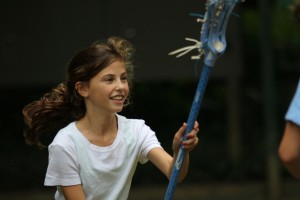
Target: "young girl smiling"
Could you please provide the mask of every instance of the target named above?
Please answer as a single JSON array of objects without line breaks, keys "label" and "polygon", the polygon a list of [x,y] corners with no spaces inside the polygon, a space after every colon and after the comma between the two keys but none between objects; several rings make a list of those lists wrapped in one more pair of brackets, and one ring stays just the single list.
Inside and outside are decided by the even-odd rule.
[{"label": "young girl smiling", "polygon": [[146,163],[149,159],[167,178],[171,177],[172,170],[181,142],[187,153],[184,161],[179,180],[180,181],[186,176],[189,162],[189,153],[198,143],[198,123],[195,123],[194,128],[187,136],[187,140],[182,142],[182,137],[186,128],[185,122],[175,134],[172,148],[174,152],[173,156],[169,155],[161,146],[154,132],[140,119],[129,119],[118,114],[129,103],[133,74],[133,66],[132,57],[135,49],[128,41],[118,37],[110,37],[106,42],[97,42],[77,53],[69,62],[66,80],[41,98],[27,105],[23,111],[25,122],[25,139],[28,144],[34,144],[43,147],[39,136],[49,133],[57,133],[54,139],[48,148],[49,152],[49,161],[44,185],[51,186],[57,186],[57,191],[55,195],[56,200],[66,199],[71,200],[123,200],[127,199],[131,184],[132,178],[138,163]]}]

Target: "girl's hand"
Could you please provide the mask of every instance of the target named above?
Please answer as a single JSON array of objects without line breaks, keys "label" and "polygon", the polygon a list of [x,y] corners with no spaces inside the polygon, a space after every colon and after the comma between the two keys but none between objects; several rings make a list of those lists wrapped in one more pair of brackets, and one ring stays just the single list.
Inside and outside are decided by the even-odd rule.
[{"label": "girl's hand", "polygon": [[187,125],[188,124],[184,123],[183,124],[176,133],[173,140],[173,146],[172,148],[174,152],[175,153],[177,154],[179,150],[181,142],[182,142],[182,147],[188,152],[192,151],[197,145],[198,143],[198,139],[197,134],[199,131],[199,127],[198,122],[195,122],[194,127],[192,131],[186,135],[186,139],[187,140],[183,141],[183,136],[185,131],[187,127]]}]

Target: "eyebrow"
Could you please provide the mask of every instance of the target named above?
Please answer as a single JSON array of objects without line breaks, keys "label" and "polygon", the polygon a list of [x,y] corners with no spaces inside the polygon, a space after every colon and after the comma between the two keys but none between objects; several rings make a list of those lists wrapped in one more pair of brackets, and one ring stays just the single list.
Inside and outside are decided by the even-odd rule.
[{"label": "eyebrow", "polygon": [[[106,74],[102,77],[112,76],[116,76],[116,74]],[[126,75],[127,75],[127,72],[126,71],[122,73],[121,76]]]}]

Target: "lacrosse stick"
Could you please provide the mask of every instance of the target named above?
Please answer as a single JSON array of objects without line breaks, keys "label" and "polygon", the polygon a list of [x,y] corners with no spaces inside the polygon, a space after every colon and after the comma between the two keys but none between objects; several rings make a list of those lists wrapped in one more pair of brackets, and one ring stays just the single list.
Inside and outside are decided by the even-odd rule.
[{"label": "lacrosse stick", "polygon": [[[168,54],[171,55],[179,54],[175,57],[179,57],[195,49],[198,49],[198,55],[190,57],[193,60],[200,60],[203,54],[204,56],[204,63],[201,74],[192,105],[187,123],[187,128],[185,132],[183,137],[183,141],[186,140],[187,133],[191,132],[193,128],[198,115],[202,100],[211,70],[215,63],[218,57],[222,55],[225,51],[227,45],[225,35],[228,21],[233,9],[238,1],[242,0],[207,0],[206,6],[206,10],[205,14],[201,19],[201,15],[193,15],[198,18],[197,21],[202,23],[200,41],[194,40],[195,39],[186,38],[187,41],[195,42],[195,44],[190,46],[179,49]],[[184,160],[186,153],[182,146],[179,150],[177,158],[173,168],[172,174],[169,183],[166,194],[164,200],[172,200],[175,192],[182,164]]]}]

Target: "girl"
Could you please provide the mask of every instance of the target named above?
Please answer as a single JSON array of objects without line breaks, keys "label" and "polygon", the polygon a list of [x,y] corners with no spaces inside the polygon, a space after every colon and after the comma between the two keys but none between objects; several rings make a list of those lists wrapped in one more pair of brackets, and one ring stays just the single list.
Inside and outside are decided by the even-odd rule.
[{"label": "girl", "polygon": [[[161,146],[154,132],[147,126],[143,120],[135,119],[128,119],[118,114],[129,102],[130,96],[130,89],[132,85],[133,69],[132,57],[134,50],[132,45],[126,40],[116,37],[111,37],[105,42],[97,42],[77,53],[69,63],[66,80],[40,99],[27,105],[23,111],[25,122],[25,139],[28,144],[35,144],[43,148],[40,136],[49,132],[58,131],[53,141],[49,146],[49,161],[44,185],[51,186],[57,186],[57,191],[54,199],[61,200],[65,199],[72,200],[102,200],[127,199],[133,175],[138,162],[145,163],[149,160],[163,173],[170,178],[186,126],[185,122],[175,134],[172,148],[175,153],[171,157]],[[189,153],[198,143],[198,123],[195,123],[194,128],[187,136],[187,140],[182,143],[187,152],[179,178],[180,182],[187,174],[189,159]]]}]

